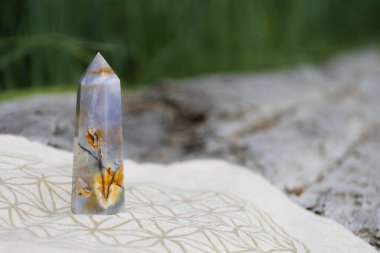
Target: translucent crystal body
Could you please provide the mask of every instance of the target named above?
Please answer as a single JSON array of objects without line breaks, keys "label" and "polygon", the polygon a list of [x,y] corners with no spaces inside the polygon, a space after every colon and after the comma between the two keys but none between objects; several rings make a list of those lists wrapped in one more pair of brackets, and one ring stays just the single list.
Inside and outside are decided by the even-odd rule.
[{"label": "translucent crystal body", "polygon": [[120,80],[102,56],[98,53],[93,60],[82,77],[79,82],[77,98],[77,121],[74,144],[73,182],[72,193],[72,212],[80,214],[112,214],[116,213],[124,208],[123,162],[123,150],[121,100]]}]

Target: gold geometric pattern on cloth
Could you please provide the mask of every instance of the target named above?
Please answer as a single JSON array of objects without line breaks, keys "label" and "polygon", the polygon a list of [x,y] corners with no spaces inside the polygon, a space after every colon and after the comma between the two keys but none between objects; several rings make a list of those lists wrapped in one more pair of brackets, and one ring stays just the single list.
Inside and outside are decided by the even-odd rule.
[{"label": "gold geometric pattern on cloth", "polygon": [[275,223],[267,213],[234,195],[218,192],[181,190],[158,185],[144,185],[126,188],[126,206],[124,211],[116,215],[99,215],[93,216],[75,215],[70,212],[71,179],[72,164],[52,167],[35,157],[8,153],[0,154],[0,242],[23,240],[36,245],[41,244],[74,250],[81,249],[96,252],[111,250],[115,252],[147,253],[156,252],[202,252],[206,253],[219,252],[309,252],[308,248],[301,242],[289,235],[285,230]]}]

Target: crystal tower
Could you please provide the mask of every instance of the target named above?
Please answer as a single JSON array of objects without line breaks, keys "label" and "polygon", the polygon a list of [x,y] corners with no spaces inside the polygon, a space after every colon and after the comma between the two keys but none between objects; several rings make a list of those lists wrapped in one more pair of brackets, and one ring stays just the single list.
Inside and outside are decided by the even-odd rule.
[{"label": "crystal tower", "polygon": [[93,60],[79,81],[77,97],[77,120],[74,143],[73,181],[72,190],[72,212],[79,214],[115,214],[124,208],[123,158],[122,118],[121,107],[121,97],[120,80],[99,52]]}]

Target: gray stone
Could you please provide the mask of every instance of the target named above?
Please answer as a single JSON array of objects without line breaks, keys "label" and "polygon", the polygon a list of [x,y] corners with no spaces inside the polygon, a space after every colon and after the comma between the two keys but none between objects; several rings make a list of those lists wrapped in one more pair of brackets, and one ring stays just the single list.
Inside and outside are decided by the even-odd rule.
[{"label": "gray stone", "polygon": [[74,132],[75,106],[75,100],[76,98],[74,94],[64,94],[66,95],[52,96],[40,96],[27,99],[22,99],[0,104],[0,132],[5,133],[22,135],[52,146],[71,150],[73,145]]}]

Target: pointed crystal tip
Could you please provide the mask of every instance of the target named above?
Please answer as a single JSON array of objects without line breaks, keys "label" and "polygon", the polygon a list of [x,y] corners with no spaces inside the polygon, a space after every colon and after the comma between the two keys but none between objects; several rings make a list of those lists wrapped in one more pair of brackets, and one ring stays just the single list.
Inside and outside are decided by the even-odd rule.
[{"label": "pointed crystal tip", "polygon": [[82,76],[79,81],[79,84],[83,85],[100,83],[104,81],[104,77],[105,78],[109,80],[114,79],[118,79],[117,75],[114,72],[110,66],[101,54],[98,52],[90,64],[87,68],[85,72]]},{"label": "pointed crystal tip", "polygon": [[112,69],[102,55],[98,52],[88,67],[86,71],[86,73],[101,75],[105,75],[112,74],[114,73]]}]

